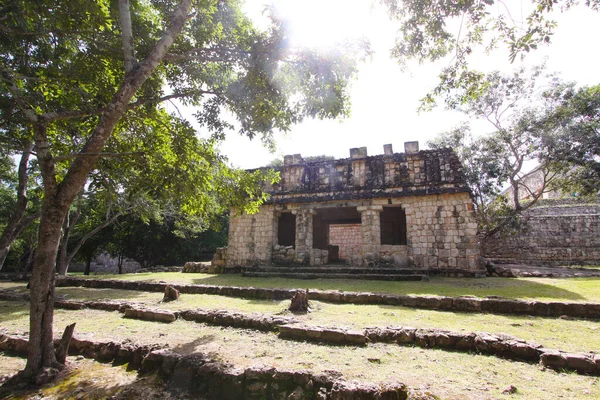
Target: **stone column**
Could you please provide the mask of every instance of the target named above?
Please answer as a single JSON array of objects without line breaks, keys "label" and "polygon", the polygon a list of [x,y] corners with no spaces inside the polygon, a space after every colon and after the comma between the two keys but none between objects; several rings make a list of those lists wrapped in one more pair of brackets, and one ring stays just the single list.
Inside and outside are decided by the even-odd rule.
[{"label": "stone column", "polygon": [[362,235],[363,245],[363,264],[367,264],[372,261],[376,261],[379,257],[380,253],[381,240],[380,213],[383,209],[383,206],[379,205],[375,206],[360,206],[356,208],[361,214]]},{"label": "stone column", "polygon": [[310,264],[313,244],[313,217],[314,211],[310,209],[301,209],[292,211],[296,216],[296,234],[295,243],[296,261],[303,264]]}]

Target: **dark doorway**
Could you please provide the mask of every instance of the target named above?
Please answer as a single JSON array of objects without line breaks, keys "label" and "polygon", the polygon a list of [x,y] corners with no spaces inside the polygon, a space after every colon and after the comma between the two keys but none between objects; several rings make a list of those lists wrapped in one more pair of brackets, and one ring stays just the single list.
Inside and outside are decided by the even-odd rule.
[{"label": "dark doorway", "polygon": [[407,245],[407,231],[405,211],[400,207],[384,207],[380,215],[381,237],[381,245]]},{"label": "dark doorway", "polygon": [[278,219],[278,244],[282,246],[295,246],[296,220],[296,216],[290,212],[286,212],[281,214]]}]

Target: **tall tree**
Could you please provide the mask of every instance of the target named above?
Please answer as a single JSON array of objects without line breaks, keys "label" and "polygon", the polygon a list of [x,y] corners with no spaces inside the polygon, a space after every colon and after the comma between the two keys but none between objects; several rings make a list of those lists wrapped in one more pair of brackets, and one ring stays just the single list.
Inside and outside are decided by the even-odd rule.
[{"label": "tall tree", "polygon": [[538,117],[537,130],[542,133],[543,146],[548,153],[553,166],[559,173],[559,181],[564,190],[584,196],[600,196],[600,85],[578,88],[572,83],[559,85],[543,93],[547,104],[545,112]]},{"label": "tall tree", "polygon": [[[286,47],[286,33],[276,20],[268,32],[256,31],[240,10],[238,1],[200,0],[129,2],[125,0],[66,1],[50,0],[35,2],[16,0],[2,6],[0,33],[0,120],[8,121],[28,132],[34,143],[44,188],[38,243],[31,282],[29,353],[23,377],[36,377],[43,368],[60,367],[62,360],[56,360],[53,344],[54,269],[62,228],[67,212],[101,158],[111,156],[102,151],[114,132],[127,135],[126,122],[138,118],[150,125],[163,122],[156,115],[158,105],[167,100],[178,99],[187,104],[201,107],[197,115],[198,121],[218,139],[233,127],[221,114],[224,109],[229,110],[240,123],[239,133],[253,137],[257,134],[269,141],[274,130],[284,130],[308,116],[326,118],[342,115],[348,110],[346,84],[355,71],[353,64],[341,51],[322,54],[295,51]],[[253,178],[241,172],[231,172],[229,179],[237,182],[237,188],[213,189],[217,193],[251,191],[248,184]],[[186,165],[174,169],[169,182],[174,187],[181,182],[177,175]],[[11,130],[2,129],[2,135],[10,136]],[[135,141],[137,132],[132,132],[130,137]]]},{"label": "tall tree", "polygon": [[[492,128],[490,133],[476,137],[472,136],[468,125],[446,133],[429,143],[432,148],[449,147],[455,149],[465,168],[467,179],[475,196],[480,229],[487,236],[491,236],[516,219],[521,213],[535,204],[556,179],[558,173],[552,162],[553,149],[545,145],[545,139],[549,134],[548,127],[542,128],[539,117],[551,106],[544,101],[543,78],[553,78],[542,76],[543,67],[537,67],[530,71],[519,69],[515,73],[506,75],[494,72],[484,76],[485,90],[477,97],[472,97],[464,90],[456,90],[451,93],[456,104],[464,104],[457,108],[469,116],[487,121]],[[537,164],[538,180],[526,179],[530,170]],[[507,187],[510,198],[498,197],[502,189]],[[554,85],[560,85],[559,81],[555,78],[548,80]]]}]

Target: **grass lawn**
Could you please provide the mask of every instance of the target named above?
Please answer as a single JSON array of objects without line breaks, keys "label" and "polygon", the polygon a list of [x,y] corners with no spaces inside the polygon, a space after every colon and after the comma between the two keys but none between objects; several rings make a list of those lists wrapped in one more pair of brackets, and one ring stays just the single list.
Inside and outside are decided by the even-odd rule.
[{"label": "grass lawn", "polygon": [[163,281],[173,283],[259,287],[270,288],[303,288],[329,290],[364,291],[393,294],[460,296],[467,295],[482,297],[491,295],[519,299],[533,299],[549,301],[600,302],[600,278],[571,278],[567,279],[547,278],[450,278],[434,277],[428,282],[361,281],[357,280],[337,280],[323,279],[307,280],[276,278],[250,278],[235,274],[218,275],[172,272],[164,273],[149,273],[114,275],[93,275],[88,278],[156,281]]},{"label": "grass lawn", "polygon": [[[422,328],[436,328],[457,331],[469,331],[507,334],[551,348],[567,351],[587,352],[591,350],[600,351],[600,321],[575,319],[571,320],[528,316],[499,315],[479,313],[460,313],[381,305],[336,304],[312,301],[313,313],[295,316],[301,322],[312,325],[344,327],[358,329],[375,326],[381,327],[392,326],[410,326]],[[278,314],[291,315],[287,310],[289,300],[278,301],[234,298],[226,296],[182,294],[179,300],[168,303],[161,303],[162,293],[157,293],[112,289],[95,289],[71,287],[58,287],[57,294],[73,300],[125,300],[140,303],[146,306],[172,310],[203,309],[222,309],[247,313]],[[0,314],[0,323],[7,319]]]},{"label": "grass lawn", "polygon": [[[520,396],[527,399],[570,398],[600,398],[600,386],[597,378],[542,370],[536,365],[499,359],[495,357],[384,344],[378,344],[361,347],[327,346],[309,343],[280,340],[272,333],[264,333],[247,330],[215,327],[184,321],[177,321],[169,325],[122,318],[117,312],[106,312],[91,310],[55,310],[55,329],[58,333],[69,323],[77,321],[76,334],[80,337],[117,340],[131,339],[140,343],[167,343],[176,351],[183,353],[198,351],[209,353],[216,359],[233,363],[241,367],[257,365],[270,365],[283,369],[309,369],[316,372],[331,369],[341,371],[346,378],[372,382],[401,381],[414,388],[428,391],[445,399],[478,399],[503,398],[502,391],[509,385],[517,386]],[[9,331],[26,331],[28,326],[27,302],[0,302],[1,326]]]}]

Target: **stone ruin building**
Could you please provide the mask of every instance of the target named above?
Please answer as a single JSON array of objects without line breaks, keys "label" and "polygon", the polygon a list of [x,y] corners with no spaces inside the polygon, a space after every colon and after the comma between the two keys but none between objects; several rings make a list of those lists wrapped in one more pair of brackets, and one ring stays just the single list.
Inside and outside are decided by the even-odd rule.
[{"label": "stone ruin building", "polygon": [[[284,156],[284,166],[279,168],[281,182],[265,189],[271,196],[256,215],[246,215],[231,211],[228,246],[226,252],[226,268],[244,267],[247,275],[254,271],[257,277],[272,272],[298,271],[302,272],[327,271],[328,267],[348,267],[363,274],[388,272],[392,270],[413,271],[424,271],[428,274],[482,276],[484,267],[478,265],[479,249],[476,223],[469,189],[466,184],[461,164],[453,150],[419,150],[419,142],[406,142],[404,153],[394,153],[391,145],[385,145],[383,155],[367,156],[366,147],[350,149],[350,158],[324,161],[304,162],[300,154]],[[302,266],[311,268],[297,269]]]}]

